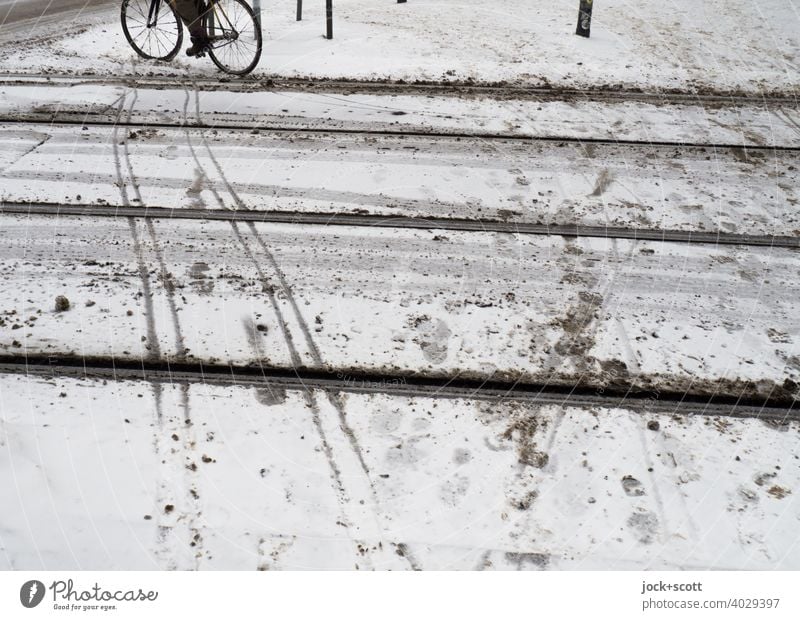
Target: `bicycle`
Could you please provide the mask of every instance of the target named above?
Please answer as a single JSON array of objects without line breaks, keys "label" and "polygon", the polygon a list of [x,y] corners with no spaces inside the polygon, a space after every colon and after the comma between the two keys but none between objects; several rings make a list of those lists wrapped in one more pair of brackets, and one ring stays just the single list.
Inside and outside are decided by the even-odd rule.
[{"label": "bicycle", "polygon": [[[206,50],[214,63],[221,71],[236,75],[246,75],[254,69],[260,60],[262,49],[262,34],[260,26],[251,7],[243,0],[207,0],[201,16],[203,26],[208,34],[209,44]],[[121,23],[126,39],[139,56],[149,60],[170,61],[179,53],[183,42],[183,27],[180,17],[166,0],[123,0],[121,8]]]}]

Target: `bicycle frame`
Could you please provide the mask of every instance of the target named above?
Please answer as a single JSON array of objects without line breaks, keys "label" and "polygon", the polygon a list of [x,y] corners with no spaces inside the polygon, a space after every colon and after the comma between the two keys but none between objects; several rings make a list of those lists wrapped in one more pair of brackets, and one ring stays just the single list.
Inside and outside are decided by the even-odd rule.
[{"label": "bicycle frame", "polygon": [[[225,12],[216,0],[210,0],[207,8],[203,15],[205,22],[205,27],[209,37],[212,42],[223,41],[232,41],[237,39],[239,34],[235,29]],[[221,16],[227,23],[228,28],[221,24],[221,21],[216,15],[218,11]],[[219,29],[223,33],[220,35],[213,34]]]},{"label": "bicycle frame", "polygon": [[[239,35],[225,12],[216,0],[209,0],[206,6],[207,7],[201,16],[207,33],[211,42],[226,41],[233,41],[237,39]],[[147,21],[147,28],[153,28],[157,26],[161,2],[164,0],[152,0],[150,6]],[[227,28],[221,24],[222,20],[215,16],[218,12],[227,24]],[[213,34],[219,29],[223,34],[217,35]]]},{"label": "bicycle frame", "polygon": [[152,0],[148,16],[147,25],[148,29],[157,26],[158,19],[158,15],[160,11],[160,5],[162,0]]}]

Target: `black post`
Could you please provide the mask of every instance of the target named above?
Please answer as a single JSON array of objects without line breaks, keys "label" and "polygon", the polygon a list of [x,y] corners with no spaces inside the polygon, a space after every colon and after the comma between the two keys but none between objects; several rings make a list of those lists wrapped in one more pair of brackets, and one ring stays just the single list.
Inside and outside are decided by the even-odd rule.
[{"label": "black post", "polygon": [[326,22],[327,30],[326,39],[333,39],[333,5],[332,0],[326,0]]},{"label": "black post", "polygon": [[397,0],[397,3],[404,3],[407,1],[405,0]]},{"label": "black post", "polygon": [[302,19],[302,0],[297,0],[297,6],[296,21],[301,21]]},{"label": "black post", "polygon": [[577,35],[589,38],[590,36],[590,31],[592,11],[593,0],[580,0],[579,15],[576,33]]}]

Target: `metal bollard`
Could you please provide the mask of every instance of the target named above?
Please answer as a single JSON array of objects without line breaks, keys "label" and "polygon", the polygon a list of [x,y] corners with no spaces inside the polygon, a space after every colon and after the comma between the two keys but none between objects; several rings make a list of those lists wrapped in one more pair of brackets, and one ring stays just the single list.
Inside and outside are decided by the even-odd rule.
[{"label": "metal bollard", "polygon": [[576,33],[577,35],[589,38],[590,34],[591,19],[592,13],[593,0],[580,0],[578,21]]},{"label": "metal bollard", "polygon": [[302,19],[302,0],[297,0],[297,4],[296,21],[301,21]]},{"label": "metal bollard", "polygon": [[326,38],[330,40],[333,38],[333,5],[332,0],[326,0]]}]

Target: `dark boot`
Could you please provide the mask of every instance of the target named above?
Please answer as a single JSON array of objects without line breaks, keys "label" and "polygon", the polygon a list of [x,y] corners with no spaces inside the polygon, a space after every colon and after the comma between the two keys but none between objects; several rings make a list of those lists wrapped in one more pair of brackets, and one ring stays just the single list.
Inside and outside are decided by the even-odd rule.
[{"label": "dark boot", "polygon": [[203,56],[207,47],[208,47],[210,42],[207,35],[204,33],[191,34],[191,39],[192,45],[186,50],[186,54],[191,57]]}]

